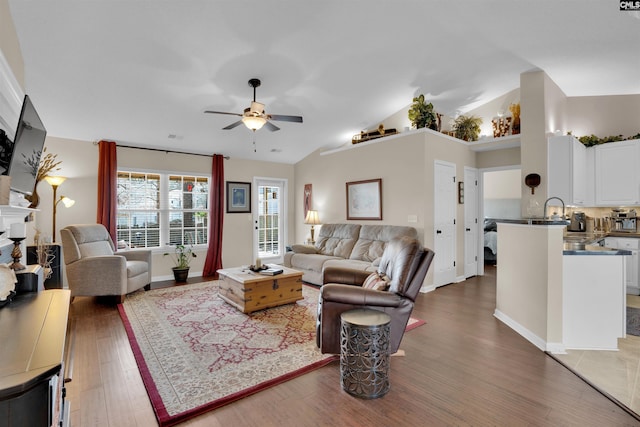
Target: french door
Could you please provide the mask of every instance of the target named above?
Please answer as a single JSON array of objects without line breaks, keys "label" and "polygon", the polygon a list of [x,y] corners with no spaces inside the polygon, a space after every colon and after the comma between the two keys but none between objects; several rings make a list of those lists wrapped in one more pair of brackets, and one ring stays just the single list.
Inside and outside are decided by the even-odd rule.
[{"label": "french door", "polygon": [[287,181],[283,179],[261,178],[254,178],[254,207],[253,211],[254,231],[254,258],[260,258],[263,263],[272,263],[279,264],[283,262],[285,248],[287,223],[286,212],[287,188]]}]

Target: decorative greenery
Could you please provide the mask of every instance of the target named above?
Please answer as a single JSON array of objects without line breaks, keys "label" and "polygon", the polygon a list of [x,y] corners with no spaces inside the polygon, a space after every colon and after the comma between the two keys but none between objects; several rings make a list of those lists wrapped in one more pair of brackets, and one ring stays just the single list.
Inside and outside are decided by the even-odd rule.
[{"label": "decorative greenery", "polygon": [[175,268],[182,269],[189,268],[192,259],[197,257],[193,250],[192,246],[176,245],[175,248],[174,253],[164,253],[163,256],[171,256],[175,264]]},{"label": "decorative greenery", "polygon": [[32,176],[35,177],[37,182],[41,181],[45,176],[49,175],[53,171],[59,171],[61,162],[57,160],[57,154],[46,153],[47,148],[45,147],[42,151],[34,150],[31,156],[27,158],[27,157],[23,152],[24,162],[25,164],[31,171]]},{"label": "decorative greenery", "polygon": [[513,120],[519,120],[520,116],[520,104],[518,103],[516,104],[510,104],[509,109],[512,114]]},{"label": "decorative greenery", "polygon": [[[636,134],[636,135],[626,138],[622,135],[608,136],[604,138],[600,138],[592,134],[588,136],[583,136],[578,138],[579,141],[586,146],[589,147],[606,143],[622,141],[627,140],[640,139],[640,133]],[[569,131],[568,133],[570,136],[571,134]]]},{"label": "decorative greenery", "polygon": [[467,141],[477,141],[481,130],[480,126],[482,123],[482,119],[478,117],[474,116],[467,116],[461,115],[456,118],[453,125],[453,129],[455,137]]},{"label": "decorative greenery", "polygon": [[437,116],[432,103],[426,103],[423,93],[418,96],[413,98],[413,103],[408,111],[408,117],[411,122],[412,126],[418,129],[420,128],[427,127],[434,130],[437,130]]}]

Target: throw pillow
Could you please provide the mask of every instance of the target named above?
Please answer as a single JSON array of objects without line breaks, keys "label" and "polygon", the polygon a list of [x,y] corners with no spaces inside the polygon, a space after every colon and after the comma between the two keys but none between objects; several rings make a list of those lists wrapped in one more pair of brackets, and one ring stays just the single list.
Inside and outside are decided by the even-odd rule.
[{"label": "throw pillow", "polygon": [[368,276],[362,286],[363,288],[375,290],[380,291],[385,291],[389,289],[390,284],[390,280],[384,273],[374,272]]},{"label": "throw pillow", "polygon": [[314,246],[308,245],[297,244],[293,244],[292,247],[292,251],[296,253],[305,254],[316,254],[317,250]]}]

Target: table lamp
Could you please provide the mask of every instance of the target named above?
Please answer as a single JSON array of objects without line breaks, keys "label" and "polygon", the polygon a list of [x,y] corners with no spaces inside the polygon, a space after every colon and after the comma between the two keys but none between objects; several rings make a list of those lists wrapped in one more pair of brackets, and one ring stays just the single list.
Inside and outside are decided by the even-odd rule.
[{"label": "table lamp", "polygon": [[316,210],[308,210],[305,220],[305,224],[310,224],[311,226],[310,234],[311,236],[310,242],[311,244],[315,244],[314,235],[314,226],[320,224],[318,213]]}]

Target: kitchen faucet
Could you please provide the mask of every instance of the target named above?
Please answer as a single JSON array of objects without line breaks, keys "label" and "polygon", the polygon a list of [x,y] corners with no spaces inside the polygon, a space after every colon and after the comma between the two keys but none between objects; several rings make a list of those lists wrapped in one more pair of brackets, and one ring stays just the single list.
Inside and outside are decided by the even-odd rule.
[{"label": "kitchen faucet", "polygon": [[564,221],[565,217],[565,205],[564,201],[560,198],[554,196],[547,199],[544,204],[543,213],[543,219],[548,219],[547,212],[547,206],[549,201],[553,199],[555,199],[559,200],[562,204],[562,210],[563,208],[562,214],[562,218]]}]

